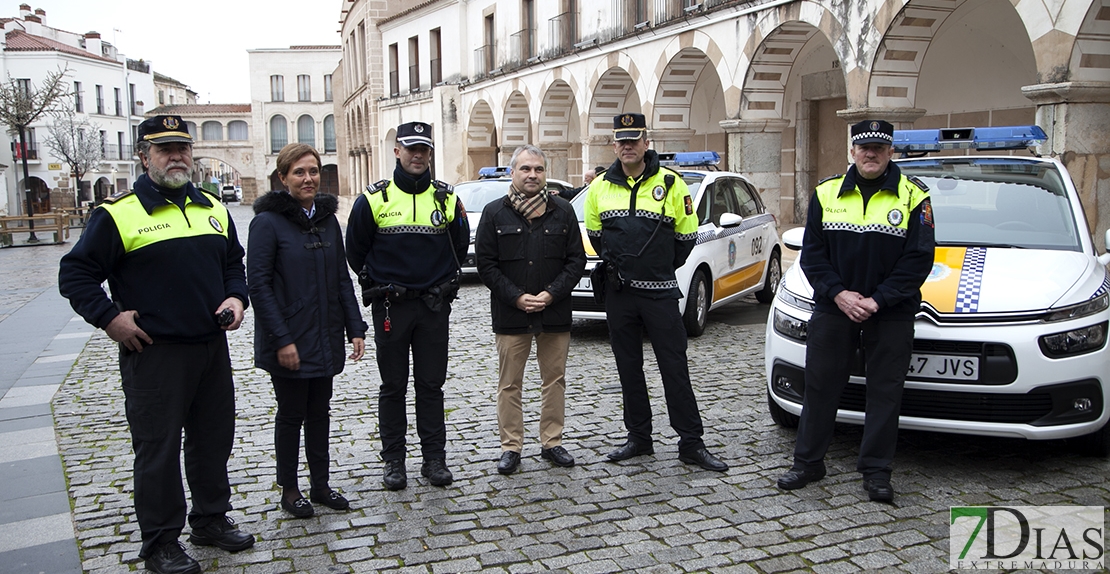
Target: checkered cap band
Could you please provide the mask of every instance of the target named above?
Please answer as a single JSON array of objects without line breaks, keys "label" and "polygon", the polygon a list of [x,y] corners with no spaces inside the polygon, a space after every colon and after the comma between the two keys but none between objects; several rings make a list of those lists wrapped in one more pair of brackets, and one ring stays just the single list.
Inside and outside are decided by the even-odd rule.
[{"label": "checkered cap band", "polygon": [[893,139],[892,135],[881,132],[862,132],[864,133],[857,134],[852,138],[854,142],[867,139],[881,139],[886,141],[892,143]]}]

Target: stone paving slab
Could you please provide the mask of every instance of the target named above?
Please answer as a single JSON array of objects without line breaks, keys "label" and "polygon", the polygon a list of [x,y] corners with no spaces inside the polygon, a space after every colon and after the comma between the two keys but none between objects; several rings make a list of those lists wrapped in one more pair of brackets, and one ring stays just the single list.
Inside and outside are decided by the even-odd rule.
[{"label": "stone paving slab", "polygon": [[[319,506],[313,519],[293,520],[279,509],[273,454],[273,421],[276,405],[267,375],[252,366],[252,315],[230,339],[237,394],[237,440],[229,465],[233,489],[231,518],[259,540],[254,548],[234,555],[210,548],[185,547],[211,573],[446,572],[746,572],[933,572],[947,570],[949,506],[980,504],[1065,504],[1106,506],[1110,500],[1110,461],[1071,454],[1060,441],[1038,442],[905,431],[900,434],[894,479],[898,495],[894,506],[868,502],[855,469],[861,428],[839,424],[827,460],[830,476],[800,491],[780,492],[774,481],[790,464],[795,432],[777,427],[767,415],[762,350],[767,307],[746,300],[713,312],[704,336],[689,341],[690,367],[710,449],[733,467],[725,475],[704,471],[677,461],[677,437],[668,425],[654,356],[645,340],[645,367],[653,400],[656,455],[615,464],[604,461],[604,455],[624,440],[619,383],[603,322],[575,322],[567,372],[567,419],[564,444],[579,463],[571,469],[555,468],[538,456],[539,385],[534,363],[529,365],[524,396],[526,435],[521,471],[507,478],[495,472],[499,449],[495,410],[496,360],[488,312],[488,292],[479,282],[467,281],[452,313],[452,347],[446,391],[448,462],[457,480],[447,488],[432,487],[419,474],[420,456],[414,427],[409,426],[409,488],[395,493],[382,488],[376,413],[377,377],[370,340],[367,357],[336,378],[332,409],[332,484],[350,498],[353,510],[338,513]],[[132,506],[132,458],[113,343],[99,331],[90,340],[54,400],[58,445],[64,462],[84,571],[97,574],[142,570]]]}]

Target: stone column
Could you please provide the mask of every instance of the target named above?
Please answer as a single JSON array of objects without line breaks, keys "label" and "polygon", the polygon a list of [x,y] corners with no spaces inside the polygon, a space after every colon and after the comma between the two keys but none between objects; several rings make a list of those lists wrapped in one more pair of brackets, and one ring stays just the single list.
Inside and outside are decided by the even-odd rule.
[{"label": "stone column", "polygon": [[583,141],[583,159],[584,169],[588,169],[588,166],[610,166],[615,159],[615,154],[613,151],[613,141],[611,135],[604,135],[602,136],[591,136]]},{"label": "stone column", "polygon": [[1110,140],[1107,136],[1110,128],[1110,82],[1066,82],[1025,86],[1021,92],[1036,105],[1036,120],[1038,125],[1045,129],[1049,139],[1039,149],[1040,153],[1056,157],[1062,161],[1068,169],[1081,199],[1096,248],[1100,252],[1106,250],[1105,235],[1110,226]]},{"label": "stone column", "polygon": [[781,184],[782,162],[782,132],[790,123],[786,120],[777,119],[759,120],[744,120],[726,120],[719,122],[728,137],[728,165],[731,170],[746,176],[756,187],[769,211],[777,217],[782,224],[794,221],[792,216],[794,200],[793,193],[787,192],[784,196]]},{"label": "stone column", "polygon": [[544,152],[546,156],[547,162],[546,168],[548,177],[567,181],[571,181],[569,171],[569,152],[571,145],[569,142],[552,142],[539,146]]},{"label": "stone column", "polygon": [[659,129],[655,130],[649,130],[649,138],[652,143],[652,148],[658,152],[663,153],[673,153],[689,151],[689,146],[690,140],[695,136],[695,131],[691,129]]}]

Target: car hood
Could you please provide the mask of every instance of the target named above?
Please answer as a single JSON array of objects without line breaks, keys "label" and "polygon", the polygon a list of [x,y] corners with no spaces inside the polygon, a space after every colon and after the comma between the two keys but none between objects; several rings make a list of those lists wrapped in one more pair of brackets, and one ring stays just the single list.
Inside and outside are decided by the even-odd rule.
[{"label": "car hood", "polygon": [[[1002,248],[965,247],[936,247],[933,269],[922,288],[923,301],[942,314],[986,313],[1010,313],[1043,310],[1086,301],[1107,288],[1110,276],[1091,256],[1076,252]],[[812,299],[812,288],[796,262],[784,276],[784,287],[793,293]]]}]

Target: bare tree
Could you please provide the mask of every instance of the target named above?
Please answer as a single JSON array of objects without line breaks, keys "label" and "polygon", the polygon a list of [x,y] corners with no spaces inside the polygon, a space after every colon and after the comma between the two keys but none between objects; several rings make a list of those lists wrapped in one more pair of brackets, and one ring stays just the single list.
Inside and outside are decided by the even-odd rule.
[{"label": "bare tree", "polygon": [[50,126],[45,143],[70,169],[75,177],[75,208],[80,205],[81,184],[85,175],[89,172],[98,169],[104,157],[104,151],[102,143],[97,135],[99,131],[99,126],[79,117],[72,109],[54,114],[54,120]]},{"label": "bare tree", "polygon": [[[69,93],[65,77],[68,71],[68,67],[53,72],[49,72],[37,89],[29,79],[7,77],[7,81],[0,83],[0,123],[4,124],[13,135],[18,134],[21,153],[28,215],[33,215],[33,204],[29,182],[27,162],[26,131],[29,126],[47,113],[56,111]],[[29,242],[36,242],[33,219],[30,223],[30,235]]]}]

